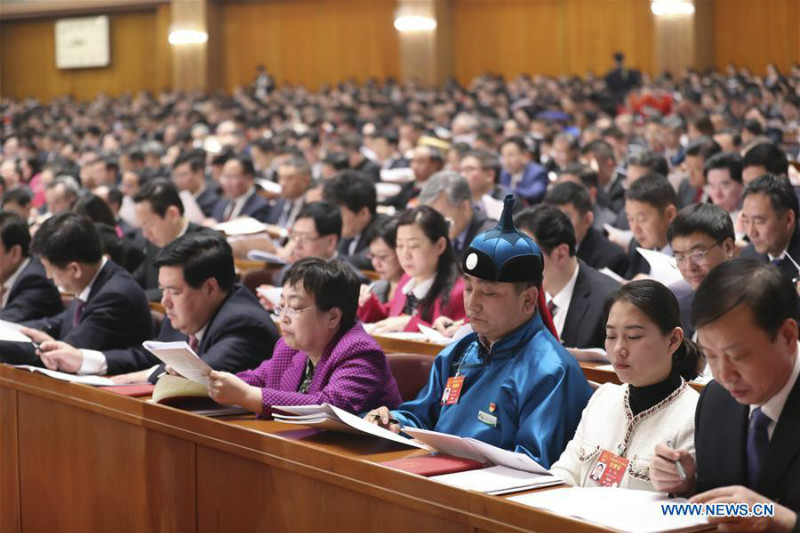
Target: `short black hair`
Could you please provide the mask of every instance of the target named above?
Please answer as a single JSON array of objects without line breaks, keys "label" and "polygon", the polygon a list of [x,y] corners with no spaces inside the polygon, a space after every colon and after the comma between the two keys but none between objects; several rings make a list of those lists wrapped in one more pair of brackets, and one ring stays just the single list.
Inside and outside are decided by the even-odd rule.
[{"label": "short black hair", "polygon": [[164,178],[159,178],[147,182],[141,188],[138,193],[134,195],[133,200],[136,204],[146,201],[150,203],[151,210],[160,217],[164,217],[168,208],[174,206],[178,208],[180,215],[184,215],[184,207],[177,188],[173,182]]},{"label": "short black hair", "polygon": [[678,206],[677,197],[674,189],[668,180],[664,175],[649,172],[630,185],[625,194],[625,199],[651,204],[657,208],[662,212],[670,205]]},{"label": "short black hair", "polygon": [[220,233],[209,231],[201,231],[186,234],[176,239],[164,247],[154,260],[154,266],[158,268],[165,266],[178,266],[182,267],[184,278],[189,286],[196,289],[201,287],[205,281],[211,278],[215,278],[221,290],[227,292],[233,288],[236,278],[232,249],[225,238]]},{"label": "short black hair", "polygon": [[739,183],[743,183],[742,173],[743,169],[742,159],[738,154],[731,152],[719,153],[705,160],[704,169],[704,175],[707,179],[708,172],[711,170],[724,169],[728,170],[731,179]]},{"label": "short black hair", "polygon": [[75,212],[64,212],[47,219],[35,234],[31,247],[33,253],[44,258],[58,268],[65,268],[70,262],[77,262],[87,264],[94,264],[100,262],[103,254],[101,242],[97,230],[88,217]]},{"label": "short black hair", "polygon": [[76,213],[81,214],[87,217],[93,222],[99,222],[113,227],[116,226],[116,221],[109,205],[101,198],[94,194],[88,194],[78,198],[73,208]]},{"label": "short black hair", "polygon": [[173,170],[182,165],[188,163],[192,172],[197,172],[205,169],[204,160],[204,155],[195,151],[190,151],[179,156],[172,165]]},{"label": "short black hair", "polygon": [[310,218],[314,220],[315,228],[320,237],[331,235],[336,235],[337,239],[341,239],[342,223],[342,219],[340,211],[338,207],[328,202],[320,201],[306,204],[302,207],[295,220],[306,218]]},{"label": "short black hair", "polygon": [[601,139],[597,139],[584,146],[581,150],[581,155],[591,154],[601,162],[609,159],[614,160],[616,159],[613,147],[606,141]]},{"label": "short black hair", "polygon": [[763,166],[767,173],[784,176],[788,174],[788,169],[789,163],[785,152],[778,145],[768,142],[762,142],[752,147],[744,154],[743,161],[743,168],[747,168],[753,166]]},{"label": "short black hair", "polygon": [[322,164],[326,164],[332,167],[336,171],[342,171],[349,168],[349,160],[347,154],[339,152],[332,152],[326,155],[322,161]]},{"label": "short black hair", "polygon": [[593,208],[589,191],[586,186],[572,182],[567,181],[555,185],[548,190],[544,198],[544,202],[551,205],[560,206],[570,204],[582,215],[592,211]]},{"label": "short black hair", "polygon": [[224,161],[223,165],[230,161],[237,161],[242,168],[243,174],[252,178],[255,176],[255,168],[253,163],[251,159],[247,157],[241,156],[233,156]]},{"label": "short black hair", "polygon": [[97,230],[101,243],[103,254],[108,255],[113,262],[119,265],[125,265],[126,251],[122,240],[117,233],[115,228],[106,224],[99,222],[94,222],[94,225]]},{"label": "short black hair", "polygon": [[682,209],[672,221],[668,229],[667,236],[669,243],[676,237],[687,237],[695,233],[702,233],[708,235],[718,244],[728,239],[735,242],[735,234],[732,220],[728,212],[716,205],[706,203],[690,204]]},{"label": "short black hair", "polygon": [[698,329],[710,324],[738,306],[743,304],[750,307],[756,325],[767,332],[774,341],[779,329],[787,319],[796,319],[798,300],[798,295],[790,279],[776,267],[768,263],[763,263],[754,258],[736,258],[720,264],[710,271],[700,284],[695,294],[692,310],[692,321]]},{"label": "short black hair", "polygon": [[536,206],[527,208],[514,215],[514,224],[517,228],[529,231],[540,248],[549,254],[558,246],[567,243],[570,257],[575,255],[576,239],[574,228],[569,217],[554,205],[546,204],[541,204]]},{"label": "short black hair", "polygon": [[566,175],[574,175],[578,177],[583,185],[587,187],[599,188],[599,179],[598,172],[594,170],[589,166],[581,163],[570,163],[566,168],[559,173],[559,176]]},{"label": "short black hair", "polygon": [[705,162],[707,160],[712,156],[722,152],[722,150],[720,145],[710,137],[705,136],[701,136],[690,142],[685,151],[686,156],[702,157]]},{"label": "short black hair", "polygon": [[360,283],[352,267],[340,259],[326,260],[312,257],[308,257],[294,263],[287,271],[283,279],[283,284],[295,285],[302,283],[303,288],[314,300],[316,307],[324,312],[334,308],[339,308],[342,313],[339,329],[340,334],[349,330],[355,324],[360,288]]},{"label": "short black hair", "polygon": [[357,213],[366,206],[374,216],[377,206],[377,197],[375,184],[371,178],[360,172],[352,170],[346,170],[338,173],[325,183],[323,189],[323,197],[325,201],[335,205],[344,206],[352,212]]},{"label": "short black hair", "polygon": [[114,205],[120,207],[122,203],[124,195],[118,188],[114,187],[109,189],[107,195],[107,200],[110,205]]},{"label": "short black hair", "polygon": [[649,171],[666,177],[669,173],[669,166],[666,158],[662,155],[649,150],[638,152],[629,156],[627,160],[627,166],[637,166],[649,169]]},{"label": "short black hair", "polygon": [[32,199],[32,194],[24,188],[18,188],[9,191],[4,194],[2,200],[2,205],[4,206],[8,203],[14,203],[22,207],[26,207],[30,206]]},{"label": "short black hair", "polygon": [[500,149],[507,144],[513,144],[517,146],[523,153],[530,152],[530,149],[525,141],[524,137],[520,135],[516,135],[514,136],[508,137],[502,140],[499,147]]},{"label": "short black hair", "polygon": [[383,240],[390,248],[394,249],[396,245],[397,228],[398,216],[396,215],[378,221],[371,226],[368,234],[367,235],[367,239],[369,244],[378,239]]},{"label": "short black hair", "polygon": [[23,257],[28,257],[31,238],[27,222],[21,217],[15,213],[7,212],[0,212],[0,240],[5,250],[9,251],[13,246],[20,245]]},{"label": "short black hair", "polygon": [[762,194],[769,197],[773,208],[777,213],[782,214],[787,210],[791,209],[795,215],[797,221],[800,208],[795,190],[788,178],[784,176],[778,176],[768,173],[750,182],[744,189],[742,197],[744,200],[748,195],[758,194]]}]

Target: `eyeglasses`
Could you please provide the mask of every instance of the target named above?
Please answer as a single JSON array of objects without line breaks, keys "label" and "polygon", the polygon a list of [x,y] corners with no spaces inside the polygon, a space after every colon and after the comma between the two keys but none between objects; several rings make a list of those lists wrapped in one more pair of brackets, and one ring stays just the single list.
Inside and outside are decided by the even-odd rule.
[{"label": "eyeglasses", "polygon": [[699,250],[686,254],[676,254],[670,258],[670,265],[674,268],[678,268],[687,262],[687,260],[693,264],[698,265],[705,261],[706,258],[713,248],[718,247],[720,243],[716,243],[704,251]]},{"label": "eyeglasses", "polygon": [[296,242],[302,244],[306,244],[318,240],[322,238],[320,235],[315,237],[309,234],[296,233],[292,232],[289,235],[289,239]]},{"label": "eyeglasses", "polygon": [[275,306],[273,309],[276,315],[280,316],[285,315],[286,317],[291,319],[297,315],[301,313],[314,308],[314,306],[310,306],[305,308],[301,308],[299,309],[291,307],[283,306]]}]

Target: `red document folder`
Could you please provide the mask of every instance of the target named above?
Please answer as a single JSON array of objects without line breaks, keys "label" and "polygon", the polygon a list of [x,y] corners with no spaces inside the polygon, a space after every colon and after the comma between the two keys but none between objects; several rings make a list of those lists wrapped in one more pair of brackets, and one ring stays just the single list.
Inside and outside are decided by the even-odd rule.
[{"label": "red document folder", "polygon": [[108,391],[127,396],[136,397],[148,396],[152,395],[155,386],[151,384],[133,384],[131,385],[112,386],[104,387],[99,387],[99,389]]},{"label": "red document folder", "polygon": [[483,468],[484,464],[474,460],[446,455],[439,454],[430,456],[412,457],[384,462],[380,464],[400,470],[428,477],[432,476],[465,471]]}]

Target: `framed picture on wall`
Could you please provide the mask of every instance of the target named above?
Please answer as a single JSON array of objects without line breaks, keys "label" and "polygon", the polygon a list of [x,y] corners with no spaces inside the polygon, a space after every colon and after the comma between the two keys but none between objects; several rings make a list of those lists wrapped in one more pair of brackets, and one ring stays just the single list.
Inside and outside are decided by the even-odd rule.
[{"label": "framed picture on wall", "polygon": [[55,26],[56,67],[60,69],[103,67],[110,65],[110,56],[109,19],[107,15],[64,19],[57,20]]}]

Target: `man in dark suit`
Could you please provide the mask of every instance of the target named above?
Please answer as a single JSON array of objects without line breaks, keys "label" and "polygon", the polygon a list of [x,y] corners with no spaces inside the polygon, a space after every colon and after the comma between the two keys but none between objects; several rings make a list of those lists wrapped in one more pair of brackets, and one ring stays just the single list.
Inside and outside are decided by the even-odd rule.
[{"label": "man in dark suit", "polygon": [[339,143],[341,150],[348,155],[349,168],[363,173],[376,183],[380,181],[380,176],[381,166],[368,158],[362,152],[363,139],[361,135],[355,132],[345,134]]},{"label": "man in dark suit", "polygon": [[144,250],[145,257],[133,275],[145,291],[148,301],[156,302],[161,300],[161,292],[158,279],[158,269],[155,265],[155,260],[161,249],[182,235],[199,231],[210,231],[188,221],[184,216],[184,208],[177,189],[173,183],[165,179],[156,179],[146,183],[133,198],[136,214],[142,233],[147,240]]},{"label": "man in dark suit", "polygon": [[641,84],[641,73],[637,70],[628,68],[624,65],[625,57],[622,52],[615,52],[613,56],[615,68],[607,73],[604,79],[607,87],[614,97],[617,106],[623,102],[628,92]]},{"label": "man in dark suit", "polygon": [[[102,350],[137,345],[152,336],[152,318],[143,290],[126,270],[103,257],[100,239],[96,229],[88,219],[75,213],[63,213],[46,220],[34,236],[32,248],[34,253],[39,255],[49,277],[60,287],[76,296],[68,307],[61,313],[52,317],[29,322],[23,332],[39,343],[59,340],[84,348]],[[2,351],[14,363],[39,362],[31,346],[21,344],[14,350]]]},{"label": "man in dark suit", "polygon": [[632,184],[626,192],[625,210],[634,237],[630,243],[628,252],[629,262],[629,267],[624,276],[627,279],[632,279],[638,274],[650,274],[650,265],[638,251],[638,247],[657,251],[669,255],[673,255],[667,236],[669,225],[677,214],[677,200],[675,191],[667,179],[660,175],[651,173],[641,177]]},{"label": "man in dark suit", "polygon": [[58,289],[47,277],[44,268],[38,260],[30,256],[29,247],[31,239],[28,226],[25,220],[16,214],[0,212],[0,306],[0,319],[17,323],[53,316],[63,310],[63,306]]},{"label": "man in dark suit", "polygon": [[703,136],[693,140],[686,148],[686,164],[689,176],[682,180],[678,189],[678,195],[679,207],[684,207],[693,203],[706,203],[709,199],[705,189],[707,182],[704,170],[705,162],[722,150],[719,144],[710,137]]},{"label": "man in dark suit", "polygon": [[212,217],[214,209],[220,199],[215,189],[207,186],[205,177],[204,152],[196,152],[192,151],[178,158],[173,165],[172,172],[172,180],[180,191],[187,190],[192,194],[205,217]]},{"label": "man in dark suit", "polygon": [[[201,232],[182,236],[167,245],[160,253],[155,263],[159,270],[159,278],[165,292],[162,300],[167,312],[156,340],[164,342],[185,340],[195,352],[214,369],[235,372],[257,367],[263,360],[271,357],[274,345],[279,337],[277,330],[269,315],[247,289],[235,283],[235,273],[231,248],[221,235],[211,232]],[[155,381],[164,370],[158,359],[140,346],[100,351],[81,350],[61,341],[44,344],[42,358],[49,367],[57,367],[70,373],[82,369],[101,374],[127,374],[118,378],[119,382]]]},{"label": "man in dark suit", "polygon": [[268,222],[271,209],[267,201],[258,194],[254,183],[255,173],[252,162],[244,157],[232,157],[224,165],[222,170],[221,183],[225,198],[219,201],[213,209],[212,217],[221,223],[239,217],[251,217],[262,222]]},{"label": "man in dark suit", "polygon": [[798,229],[798,199],[788,178],[767,174],[750,182],[744,189],[741,220],[750,243],[741,253],[741,257],[752,257],[760,261],[774,264],[791,279],[798,277],[800,270],[800,233]]},{"label": "man in dark suit", "polygon": [[[790,281],[773,267],[751,259],[741,258],[722,263],[709,273],[698,288],[692,313],[700,341],[715,379],[706,386],[697,404],[695,423],[696,462],[689,450],[675,450],[660,443],[656,448],[649,475],[657,490],[685,495],[697,494],[690,500],[697,503],[745,503],[751,506],[756,503],[774,503],[774,517],[714,517],[711,523],[725,523],[726,531],[800,532],[800,484],[800,361],[798,357],[797,293]],[[679,460],[685,473],[683,481],[674,464]]]},{"label": "man in dark suit", "polygon": [[734,257],[735,249],[735,236],[732,220],[725,210],[715,205],[702,203],[690,205],[681,210],[671,223],[668,230],[668,239],[672,248],[674,263],[685,281],[669,286],[679,301],[682,327],[686,338],[692,338],[696,330],[691,320],[691,313],[695,291],[711,270],[719,264]]},{"label": "man in dark suit", "polygon": [[549,181],[546,169],[542,166],[530,161],[530,153],[524,139],[520,135],[504,139],[500,147],[500,151],[503,170],[500,176],[500,184],[506,187],[521,198],[529,205],[541,202],[544,197]]},{"label": "man in dark suit", "polygon": [[568,216],[553,205],[544,204],[523,210],[515,218],[515,225],[534,239],[541,249],[544,260],[544,274],[542,287],[546,295],[548,308],[553,316],[553,322],[563,344],[568,347],[583,348],[603,347],[605,339],[604,306],[609,296],[619,287],[619,283],[579,260],[575,255],[575,233]]},{"label": "man in dark suit", "polygon": [[432,176],[423,186],[419,198],[420,205],[428,205],[438,211],[450,222],[449,235],[454,253],[459,258],[477,235],[496,226],[497,221],[489,219],[473,205],[471,193],[467,180],[458,173],[451,171],[440,171]]},{"label": "man in dark suit", "polygon": [[305,196],[312,184],[312,171],[307,161],[300,155],[290,155],[277,168],[278,181],[282,189],[280,197],[276,199],[272,205],[270,214],[266,222],[277,225],[288,230],[292,227],[299,213],[305,204]]},{"label": "man in dark suit", "polygon": [[342,229],[341,238],[337,250],[338,257],[347,261],[359,269],[373,270],[373,266],[369,256],[369,243],[371,239],[372,228],[385,217],[376,213],[377,203],[375,185],[369,177],[355,171],[347,170],[339,173],[325,183],[323,191],[323,200],[339,207],[342,220]]},{"label": "man in dark suit", "polygon": [[436,147],[425,145],[420,145],[414,148],[410,165],[415,177],[414,181],[403,184],[399,193],[393,197],[385,201],[383,204],[393,206],[398,212],[412,206],[409,203],[415,204],[423,184],[434,174],[443,168],[445,160],[441,151]]},{"label": "man in dark suit", "polygon": [[617,172],[617,163],[614,148],[606,140],[598,139],[584,146],[581,150],[581,160],[584,164],[597,169],[598,180],[596,202],[599,206],[607,208],[616,214],[624,210],[624,198],[625,190],[624,186],[625,176]]},{"label": "man in dark suit", "polygon": [[545,203],[556,206],[569,217],[575,230],[576,242],[576,254],[578,258],[593,268],[598,270],[606,267],[623,277],[628,267],[628,258],[623,249],[609,241],[594,225],[594,216],[589,191],[585,186],[569,181],[565,181],[550,188],[545,198]]}]

